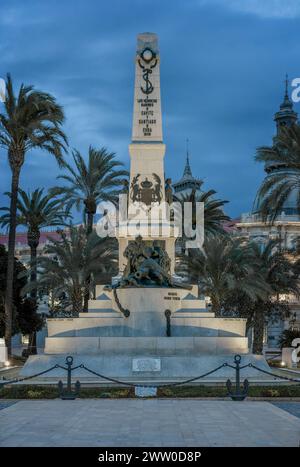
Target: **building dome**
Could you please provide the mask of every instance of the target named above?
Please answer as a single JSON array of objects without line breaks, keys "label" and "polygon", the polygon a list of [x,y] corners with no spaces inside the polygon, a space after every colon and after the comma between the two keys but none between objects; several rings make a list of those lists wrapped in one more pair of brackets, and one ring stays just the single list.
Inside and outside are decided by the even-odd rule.
[{"label": "building dome", "polygon": [[[275,113],[274,118],[276,125],[277,134],[273,137],[273,144],[275,144],[282,128],[291,126],[297,122],[298,114],[293,109],[293,103],[290,99],[288,93],[288,80],[286,76],[285,85],[285,91],[284,98],[279,111]],[[266,180],[277,174],[293,173],[299,178],[299,173],[276,161],[269,161],[265,164]],[[290,194],[283,205],[282,210],[280,214],[291,216],[298,215],[300,214],[297,208],[298,189],[294,189]],[[260,211],[260,203],[257,194],[252,209],[253,214],[258,214]]]}]

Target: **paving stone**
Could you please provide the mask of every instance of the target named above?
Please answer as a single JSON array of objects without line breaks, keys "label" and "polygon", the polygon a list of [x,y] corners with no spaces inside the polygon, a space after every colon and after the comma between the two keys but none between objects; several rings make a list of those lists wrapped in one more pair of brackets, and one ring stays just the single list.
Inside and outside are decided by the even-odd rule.
[{"label": "paving stone", "polygon": [[0,412],[0,425],[6,429],[0,431],[0,446],[143,446],[147,447],[159,446],[299,446],[300,430],[300,419],[293,415],[293,411],[297,413],[298,408],[284,405],[278,406],[268,402],[248,401],[241,402],[223,401],[212,401],[185,399],[169,400],[158,399],[154,400],[78,400],[72,401],[50,400],[36,401],[20,401],[15,405],[8,404]]}]

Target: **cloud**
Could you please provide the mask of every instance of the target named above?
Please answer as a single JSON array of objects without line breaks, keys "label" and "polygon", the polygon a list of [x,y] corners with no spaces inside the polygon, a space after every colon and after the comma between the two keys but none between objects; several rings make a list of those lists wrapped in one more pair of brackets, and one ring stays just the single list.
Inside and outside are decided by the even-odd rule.
[{"label": "cloud", "polygon": [[[161,56],[161,81],[164,140],[167,146],[165,161],[166,174],[176,181],[181,177],[185,162],[185,140],[189,136],[192,170],[196,176],[205,180],[205,189],[214,188],[220,197],[230,201],[226,208],[233,217],[250,210],[257,188],[264,175],[262,166],[254,163],[253,156],[258,145],[270,144],[275,130],[273,116],[283,97],[283,82],[286,71],[292,79],[299,75],[298,58],[300,54],[299,27],[295,20],[274,21],[269,18],[289,18],[285,10],[279,14],[279,7],[269,11],[269,1],[258,2],[223,0],[172,0],[172,9],[169,2],[152,0],[151,9],[147,0],[112,0],[108,2],[73,0],[71,9],[69,2],[28,0],[2,0],[0,39],[0,78],[10,71],[17,86],[22,82],[34,84],[38,88],[52,93],[64,107],[66,115],[65,130],[69,138],[71,148],[75,147],[85,155],[90,144],[96,147],[105,146],[129,167],[128,145],[131,137],[136,36],[140,32],[150,30],[158,33]],[[54,185],[60,170],[51,155],[36,153],[29,154],[21,173],[21,184],[24,189]],[[0,148],[0,205],[7,201],[1,194],[10,188],[10,171],[5,151]],[[284,1],[282,8],[291,2]]]}]

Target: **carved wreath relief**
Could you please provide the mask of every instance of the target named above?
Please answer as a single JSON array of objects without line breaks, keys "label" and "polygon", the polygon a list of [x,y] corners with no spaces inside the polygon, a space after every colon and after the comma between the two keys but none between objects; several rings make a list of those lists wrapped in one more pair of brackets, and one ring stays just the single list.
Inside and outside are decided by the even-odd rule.
[{"label": "carved wreath relief", "polygon": [[155,107],[157,103],[157,99],[150,95],[154,92],[154,86],[152,76],[153,71],[157,65],[158,61],[156,54],[150,47],[145,47],[139,55],[138,62],[139,67],[142,69],[142,78],[144,82],[140,87],[140,89],[144,97],[138,99],[138,103],[140,107],[140,114],[139,123],[142,127],[143,135],[145,137],[151,137],[152,135],[153,126],[157,123],[155,116]]},{"label": "carved wreath relief", "polygon": [[145,87],[141,86],[141,90],[144,94],[148,95],[152,93],[154,89],[154,87],[151,81],[150,80],[150,75],[152,74],[152,70],[156,67],[158,60],[157,61],[156,55],[154,51],[148,47],[146,47],[141,53],[138,62],[143,71],[143,78],[145,82]]}]

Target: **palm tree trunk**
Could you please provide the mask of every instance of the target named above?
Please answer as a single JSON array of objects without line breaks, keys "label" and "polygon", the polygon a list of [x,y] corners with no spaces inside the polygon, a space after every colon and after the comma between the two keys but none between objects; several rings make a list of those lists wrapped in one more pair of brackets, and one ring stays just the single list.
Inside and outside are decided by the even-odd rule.
[{"label": "palm tree trunk", "polygon": [[217,317],[221,316],[221,304],[218,296],[214,295],[212,295],[211,298],[211,311],[216,314],[214,315]]},{"label": "palm tree trunk", "polygon": [[8,354],[8,358],[10,358],[12,351],[11,343],[12,333],[13,304],[13,292],[14,270],[15,248],[15,243],[17,219],[16,220],[17,210],[17,203],[20,171],[20,167],[14,167],[12,170],[11,193],[10,210],[10,223],[9,228],[8,251],[8,255],[5,299],[5,340]]},{"label": "palm tree trunk", "polygon": [[93,220],[94,216],[93,212],[87,212],[87,234],[88,236],[91,232],[92,234],[93,228]]},{"label": "palm tree trunk", "polygon": [[79,290],[79,287],[78,290],[74,290],[73,294],[72,295],[72,300],[73,314],[76,316],[83,311],[82,308],[82,294]]},{"label": "palm tree trunk", "polygon": [[263,347],[264,329],[265,323],[263,309],[259,308],[255,313],[254,326],[253,331],[253,353],[256,354],[262,354],[263,352]]},{"label": "palm tree trunk", "polygon": [[[88,303],[90,296],[90,288],[91,276],[89,275],[86,280],[84,295],[83,312],[88,312]],[[91,234],[93,230],[93,219],[94,215],[93,214],[91,211],[87,211],[87,236]]]},{"label": "palm tree trunk", "polygon": [[[32,234],[36,238],[29,238],[28,245],[29,243],[31,253],[30,266],[31,270],[30,279],[31,282],[35,282],[37,278],[37,266],[36,262],[37,256],[37,248],[39,241],[39,232],[32,233],[28,231],[28,238]],[[32,331],[29,336],[28,349],[28,355],[37,355],[36,338],[36,332]],[[34,301],[35,305],[37,304],[37,290],[33,289],[30,294],[31,299]]]}]

